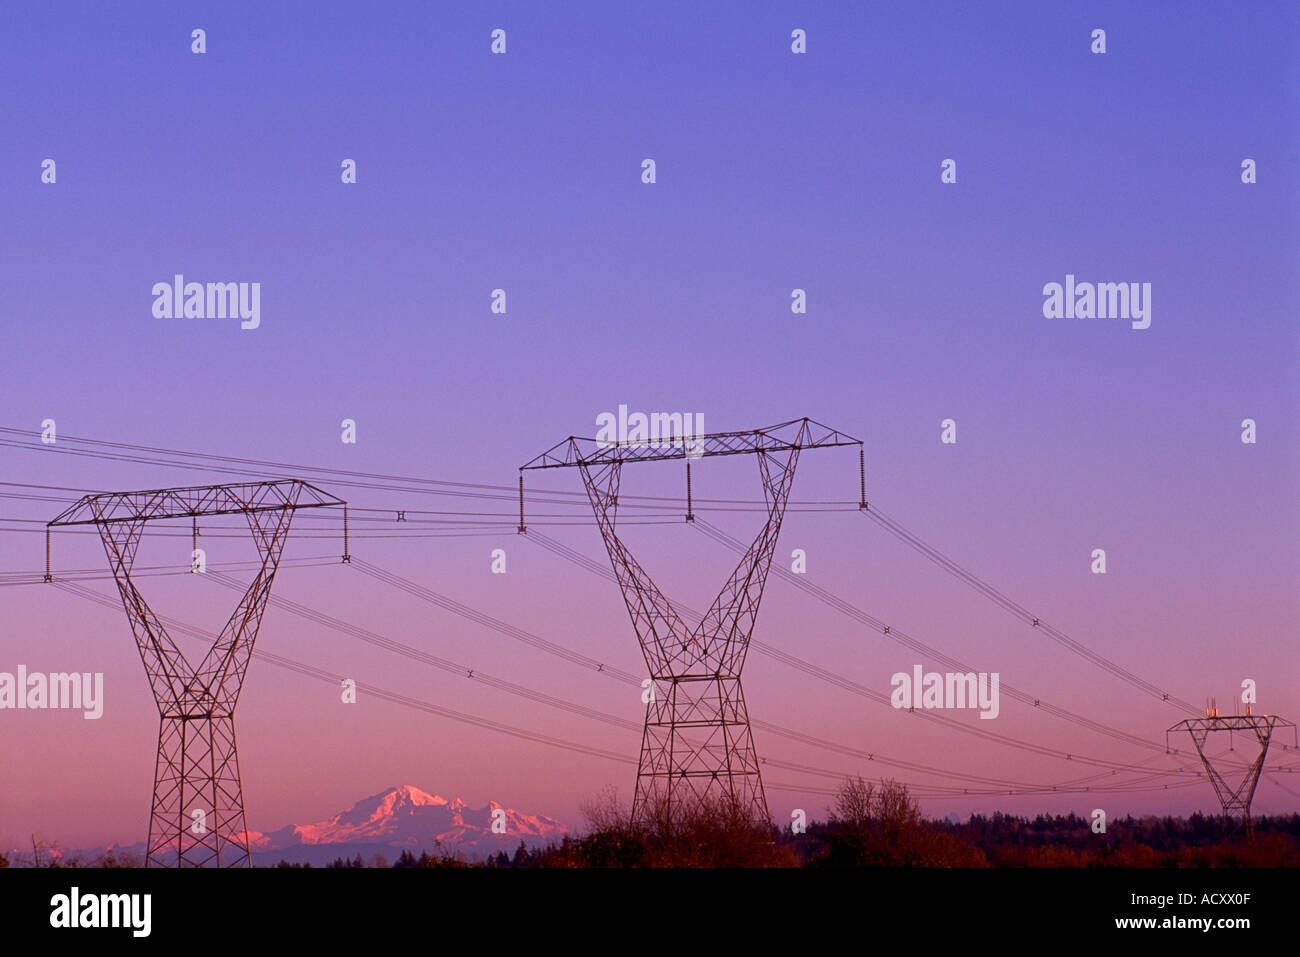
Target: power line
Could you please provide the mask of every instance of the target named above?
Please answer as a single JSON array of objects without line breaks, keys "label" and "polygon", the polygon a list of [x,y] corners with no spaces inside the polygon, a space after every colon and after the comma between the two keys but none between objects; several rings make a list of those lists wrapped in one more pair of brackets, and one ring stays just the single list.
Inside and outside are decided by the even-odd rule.
[{"label": "power line", "polygon": [[882,528],[952,575],[1024,622],[1039,630],[1074,654],[1145,693],[1183,710],[1199,715],[1200,709],[1188,702],[1171,695],[1158,686],[1141,678],[1107,657],[1091,650],[1031,612],[930,545],[873,506],[863,513]]},{"label": "power line", "polygon": [[[516,626],[511,625],[353,555],[352,567],[406,593],[587,669],[610,675],[627,684],[642,684],[637,675],[606,664],[586,655],[582,655]],[[1119,771],[1147,770],[1137,765],[1114,762],[1036,744],[982,729],[930,711],[916,710],[914,714],[960,733],[972,735],[1043,756]],[[889,696],[814,665],[779,649],[754,641],[754,648],[800,671],[823,679],[893,710]],[[548,537],[539,534],[534,537],[544,547]],[[1185,769],[1169,773],[1197,773]]]},{"label": "power line", "polygon": [[[332,484],[346,487],[515,502],[517,491],[514,487],[482,483],[462,482],[288,463],[124,443],[64,435],[54,444],[35,443],[28,440],[41,436],[39,431],[0,426],[0,447],[97,458],[111,461],[266,478],[279,478],[286,474],[313,474],[330,477]],[[547,504],[576,505],[584,502],[583,493],[564,490],[535,490],[533,500]],[[767,507],[759,501],[727,499],[699,499],[712,505],[734,505],[747,507],[721,510],[764,511]],[[663,507],[652,503],[672,502],[671,498],[648,496],[626,496],[624,507]],[[796,506],[838,506],[840,510],[853,510],[855,503],[828,501],[791,502]],[[69,448],[68,443],[83,445],[89,448]]]},{"label": "power line", "polygon": [[[61,437],[61,441],[81,442],[93,447],[89,449],[60,449],[50,446],[36,446],[7,439],[0,439],[0,445],[92,456],[112,460],[190,469],[203,468],[217,471],[236,472],[247,476],[249,468],[273,467],[280,471],[273,473],[278,477],[286,469],[315,472],[340,476],[336,483],[358,487],[372,487],[387,491],[405,492],[433,490],[431,494],[450,494],[487,499],[513,500],[515,490],[508,486],[497,486],[478,483],[461,483],[359,472],[349,470],[325,469],[307,466],[293,466],[260,460],[211,455],[206,453],[194,453],[143,446],[137,446],[71,437]],[[923,553],[928,558],[999,604],[1007,610],[1028,621],[1035,627],[1041,627],[1051,637],[1076,654],[1083,656],[1092,663],[1125,680],[1147,693],[1160,695],[1162,700],[1195,712],[1195,707],[1169,695],[1154,685],[1144,681],[1106,657],[1093,652],[1052,626],[1047,626],[1009,598],[958,565],[942,553],[921,541],[892,520],[880,515],[874,508],[868,511],[868,516],[892,525],[888,531],[919,550],[930,549],[934,554]],[[427,524],[434,526],[453,526],[455,530],[441,528],[437,531],[403,532],[390,532],[375,519],[369,520],[375,524],[368,524],[358,527],[359,536],[377,539],[398,538],[485,536],[500,534],[503,528],[513,522],[481,523],[477,520],[510,513],[472,512],[423,512],[419,510],[410,510],[412,514],[425,514],[461,517],[428,520]],[[1060,717],[1077,722],[1091,722],[1093,730],[1146,747],[1151,743],[1124,732],[1061,709],[1056,709]],[[680,502],[680,499],[649,496],[622,496],[619,502],[626,507],[653,508],[663,509],[661,504],[636,504],[632,500],[657,503]],[[766,504],[740,499],[695,500],[747,506],[751,504],[756,507],[720,508],[717,511],[767,511]],[[829,511],[856,510],[852,503],[824,502],[808,502],[806,511]],[[567,507],[576,506],[577,502],[564,496],[577,496],[582,494],[547,490],[539,495],[555,496],[553,503]],[[0,484],[10,487],[55,491],[79,491],[68,487],[34,485],[8,482]],[[35,501],[58,501],[58,497],[0,492],[0,496]],[[637,516],[648,520],[643,524],[677,524],[681,519],[663,517],[661,521],[657,516]],[[572,518],[571,522],[537,523],[542,524],[572,524],[591,525],[591,520],[582,521],[576,515],[570,516],[563,513],[555,513],[555,517]],[[199,466],[187,462],[167,461],[165,456],[177,456],[203,459],[207,464]],[[389,508],[367,507],[363,511],[387,515],[399,510]],[[10,429],[0,429],[0,433],[23,435],[40,434],[29,431]],[[1009,693],[1015,700],[1029,700],[1029,696],[1015,689],[1010,689]],[[1108,763],[1103,765],[1136,773],[1137,766],[1125,766]],[[0,584],[27,584],[32,582],[17,580],[5,581],[0,579]],[[0,531],[27,531],[38,532],[38,529],[0,529]],[[302,536],[326,538],[331,536],[322,534]],[[787,657],[805,665],[810,664],[792,656]],[[923,712],[917,712],[928,718],[939,718]],[[885,633],[893,637],[892,630],[886,626]],[[536,497],[535,501],[548,502],[546,498]],[[1067,761],[1079,756],[1066,754]],[[482,614],[466,606],[461,606],[476,614]],[[724,534],[713,526],[709,526],[720,534]],[[210,537],[225,537],[213,533]],[[1041,703],[1035,700],[1034,704],[1037,708]],[[1050,710],[1056,706],[1049,706],[1043,710]],[[918,647],[929,648],[918,642]],[[935,650],[930,649],[936,655],[942,655]],[[166,574],[187,573],[177,571]],[[960,729],[965,726],[955,723]],[[28,520],[12,520],[18,522],[23,522]],[[425,519],[417,519],[423,524]],[[993,738],[1003,738],[999,734]],[[795,582],[801,586],[806,583]],[[913,539],[902,538],[906,535]],[[1023,699],[1016,695],[1024,695]]]},{"label": "power line", "polygon": [[[357,682],[357,688],[382,699],[461,722],[533,742],[624,763],[634,763],[627,755],[543,734],[452,709],[365,683]],[[328,682],[338,689],[345,677],[290,658],[255,648],[251,657]],[[77,596],[114,609],[120,604],[83,586],[56,581],[54,586]],[[181,634],[210,643],[219,636],[166,616],[160,616],[160,620]]]},{"label": "power line", "polygon": [[[956,672],[965,673],[977,671],[974,667],[948,655],[875,617],[788,569],[779,566],[775,569],[778,576],[831,608],[909,649],[922,654]],[[1150,750],[1165,752],[1164,743],[1128,733],[1059,707],[1021,690],[1003,680],[998,687],[1000,692],[1021,703],[1093,731]],[[705,520],[694,523],[704,535],[735,552],[743,552],[744,544]]]},{"label": "power line", "polygon": [[[269,600],[271,605],[283,608],[300,617],[383,649],[500,690],[563,710],[630,730],[640,730],[640,724],[499,678],[481,670],[437,656],[289,599],[273,596]],[[873,754],[769,723],[760,724],[772,734],[865,760],[936,775],[983,783],[1034,789],[1036,785],[977,775],[955,773],[934,767]],[[233,590],[242,591],[244,587],[228,575],[209,573],[207,577]],[[615,668],[603,672],[630,685],[641,686],[634,674],[623,678]],[[843,773],[832,771],[825,773],[840,777]]]},{"label": "power line", "polygon": [[[293,601],[272,596],[269,602],[308,620],[456,674],[465,675],[482,684],[630,731],[641,729],[637,723],[507,681],[424,652]],[[873,754],[865,758],[887,766],[996,786],[956,788],[922,784],[909,785],[921,798],[988,795],[1146,790],[1132,787],[1134,782],[1108,787],[1072,787],[1068,785],[1036,785],[976,775],[966,775]],[[544,743],[593,756],[634,763],[629,757],[600,748],[532,732],[357,681],[357,688],[384,700],[539,743]],[[338,687],[345,677],[294,659],[255,649],[253,656],[309,677],[313,677]],[[78,585],[56,581],[59,589],[113,610],[119,604],[115,600]],[[839,779],[850,776],[843,772],[771,758],[763,762],[772,766]],[[218,636],[169,616],[159,616],[171,631],[201,640],[214,641]],[[825,740],[770,725],[770,732],[808,744],[825,745]],[[210,572],[206,575],[224,586],[241,592],[244,588],[224,574]],[[784,786],[783,790],[808,791],[804,786]],[[838,748],[841,752],[864,756],[853,749]]]}]

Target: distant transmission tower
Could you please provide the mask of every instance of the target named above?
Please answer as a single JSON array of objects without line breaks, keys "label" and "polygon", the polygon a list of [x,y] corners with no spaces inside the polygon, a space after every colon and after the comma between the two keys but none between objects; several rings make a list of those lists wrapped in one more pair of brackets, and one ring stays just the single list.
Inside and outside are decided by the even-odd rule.
[{"label": "distant transmission tower", "polygon": [[[1208,700],[1205,717],[1183,720],[1166,731],[1167,747],[1169,734],[1185,731],[1189,732],[1222,807],[1224,817],[1229,818],[1234,810],[1243,813],[1248,840],[1253,839],[1253,823],[1251,817],[1251,804],[1261,774],[1273,731],[1277,727],[1292,727],[1294,738],[1296,724],[1274,715],[1253,715],[1249,704],[1245,715],[1221,716],[1212,698]],[[1234,788],[1213,765],[1213,758],[1206,754],[1205,746],[1211,732],[1252,732],[1259,746],[1259,754],[1247,768],[1239,783]]]},{"label": "distant transmission tower", "polygon": [[[251,866],[234,728],[234,710],[293,514],[296,509],[342,505],[346,503],[299,480],[99,494],[84,497],[47,524],[47,580],[51,580],[48,555],[49,527],[97,525],[161,716],[146,866]],[[146,603],[132,579],[131,570],[145,524],[150,521],[223,515],[241,514],[246,517],[262,560],[261,567],[216,641],[197,668],[191,665]]]},{"label": "distant transmission tower", "polygon": [[[652,692],[647,708],[632,815],[634,821],[665,817],[673,823],[707,800],[721,797],[759,821],[770,820],[740,681],[741,673],[801,450],[863,443],[805,418],[758,430],[671,438],[666,440],[616,443],[571,437],[521,467],[521,529],[524,533],[522,469],[578,467],[651,676]],[[693,521],[690,472],[690,459],[738,454],[757,454],[767,508],[766,522],[697,627],[690,629],[620,540],[615,527],[622,466],[626,463],[687,459],[687,521]]]}]

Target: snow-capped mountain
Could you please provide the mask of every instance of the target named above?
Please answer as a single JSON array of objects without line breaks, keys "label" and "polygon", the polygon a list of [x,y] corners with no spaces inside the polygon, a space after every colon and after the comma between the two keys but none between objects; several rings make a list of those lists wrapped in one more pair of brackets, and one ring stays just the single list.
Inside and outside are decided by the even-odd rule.
[{"label": "snow-capped mountain", "polygon": [[279,850],[304,845],[377,844],[392,848],[433,851],[436,841],[449,850],[479,849],[493,854],[499,849],[517,847],[521,840],[533,846],[562,838],[568,828],[553,818],[523,814],[492,801],[483,808],[469,808],[460,798],[446,799],[405,784],[361,800],[348,809],[324,821],[303,825],[292,825],[265,835],[250,833],[255,851]]},{"label": "snow-capped mountain", "polygon": [[[560,841],[569,831],[561,822],[543,815],[527,815],[493,802],[481,808],[470,808],[459,798],[447,799],[405,784],[362,799],[343,812],[313,824],[292,825],[267,833],[249,830],[248,835],[255,865],[273,865],[282,860],[321,866],[341,857],[349,860],[360,854],[368,865],[376,854],[383,855],[391,865],[401,852],[461,855],[468,861],[480,860],[501,850],[512,854],[521,841],[533,848]],[[118,845],[87,850],[54,852],[55,856],[76,857],[88,862],[109,852],[143,860],[144,842],[128,846]]]}]

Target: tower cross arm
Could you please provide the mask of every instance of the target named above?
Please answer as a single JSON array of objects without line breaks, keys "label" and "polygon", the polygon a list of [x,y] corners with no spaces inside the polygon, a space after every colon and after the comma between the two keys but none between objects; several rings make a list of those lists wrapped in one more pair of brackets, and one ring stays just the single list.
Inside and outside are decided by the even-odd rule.
[{"label": "tower cross arm", "polygon": [[282,479],[263,482],[91,494],[82,498],[46,524],[50,527],[117,523],[262,512],[347,505],[344,501],[306,482],[296,479]]},{"label": "tower cross arm", "polygon": [[1295,723],[1276,715],[1242,715],[1238,716],[1227,715],[1222,716],[1187,718],[1170,727],[1167,733],[1175,733],[1180,731],[1193,732],[1226,731],[1269,730],[1278,727],[1295,727]]},{"label": "tower cross arm", "polygon": [[715,456],[789,451],[803,449],[863,444],[861,440],[805,417],[759,429],[694,435],[650,435],[643,439],[623,440],[569,437],[522,466],[520,470],[617,464],[627,462],[693,459]]}]

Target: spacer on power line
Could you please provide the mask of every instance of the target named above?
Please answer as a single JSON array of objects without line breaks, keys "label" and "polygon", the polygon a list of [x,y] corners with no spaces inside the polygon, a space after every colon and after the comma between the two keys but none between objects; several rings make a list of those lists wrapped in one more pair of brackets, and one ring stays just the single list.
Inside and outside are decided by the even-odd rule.
[{"label": "spacer on power line", "polygon": [[[740,678],[800,453],[805,449],[857,444],[861,441],[805,418],[758,430],[694,436],[690,444],[676,440],[612,443],[570,437],[524,465],[522,469],[578,467],[656,691],[648,702],[632,815],[633,821],[678,821],[706,802],[720,798],[755,821],[770,821]],[[616,523],[622,467],[628,463],[688,459],[688,516],[693,516],[689,479],[689,459],[738,454],[756,454],[768,509],[765,523],[697,627],[692,630],[633,557],[616,532]]]},{"label": "spacer on power line", "polygon": [[[234,711],[294,511],[346,503],[304,482],[289,479],[257,483],[110,493],[85,496],[51,521],[46,527],[95,525],[99,532],[159,711],[160,723],[153,797],[145,866],[252,866],[234,730]],[[181,652],[138,590],[131,573],[146,522],[233,513],[246,516],[262,565],[216,640],[197,668]]]}]

